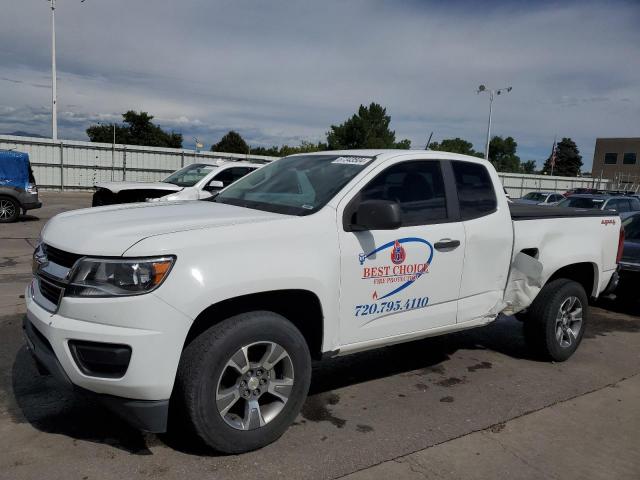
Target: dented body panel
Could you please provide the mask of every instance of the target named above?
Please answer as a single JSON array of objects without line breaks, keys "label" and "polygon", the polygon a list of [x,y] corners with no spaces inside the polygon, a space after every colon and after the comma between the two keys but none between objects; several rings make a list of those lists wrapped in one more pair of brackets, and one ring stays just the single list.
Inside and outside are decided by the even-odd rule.
[{"label": "dented body panel", "polygon": [[617,244],[621,219],[612,213],[604,216],[580,216],[517,220],[513,221],[514,235],[514,246],[509,279],[505,292],[504,300],[507,306],[504,313],[516,313],[529,305],[540,290],[554,274],[564,267],[577,264],[589,264],[593,269],[593,283],[591,291],[585,292],[592,297],[597,297],[606,287],[616,269],[616,251],[612,246]]}]

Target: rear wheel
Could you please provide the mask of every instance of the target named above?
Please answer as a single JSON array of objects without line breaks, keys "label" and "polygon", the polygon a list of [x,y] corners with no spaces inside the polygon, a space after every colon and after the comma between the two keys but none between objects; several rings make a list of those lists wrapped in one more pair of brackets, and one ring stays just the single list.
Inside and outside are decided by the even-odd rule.
[{"label": "rear wheel", "polygon": [[311,373],[311,359],[305,339],[296,327],[283,317],[271,312],[250,312],[232,317],[212,327],[201,334],[186,347],[181,360],[176,385],[188,422],[198,437],[215,450],[226,453],[241,453],[262,447],[274,441],[282,435],[297,416],[307,395]]},{"label": "rear wheel", "polygon": [[17,201],[12,198],[8,197],[0,197],[0,223],[8,223],[16,221],[18,219],[20,211],[20,207]]},{"label": "rear wheel", "polygon": [[528,310],[524,323],[525,340],[534,353],[543,358],[559,362],[567,360],[577,349],[584,334],[588,313],[588,299],[583,287],[577,282],[566,279],[557,279],[544,286]]}]

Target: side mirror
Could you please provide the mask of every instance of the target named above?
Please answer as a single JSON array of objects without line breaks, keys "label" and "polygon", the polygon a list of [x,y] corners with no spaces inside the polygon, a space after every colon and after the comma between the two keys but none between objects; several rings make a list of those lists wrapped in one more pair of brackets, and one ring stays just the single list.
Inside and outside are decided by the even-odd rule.
[{"label": "side mirror", "polygon": [[224,185],[222,181],[212,180],[203,189],[203,190],[210,191],[215,191],[224,188]]},{"label": "side mirror", "polygon": [[355,213],[355,220],[350,226],[352,231],[375,230],[391,230],[398,229],[402,223],[402,216],[400,206],[397,202],[385,200],[365,200],[359,204]]}]

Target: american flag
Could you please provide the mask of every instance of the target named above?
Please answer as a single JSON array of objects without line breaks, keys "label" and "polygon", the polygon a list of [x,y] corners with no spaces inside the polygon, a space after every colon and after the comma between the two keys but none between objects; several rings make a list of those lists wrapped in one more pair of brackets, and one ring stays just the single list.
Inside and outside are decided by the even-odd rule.
[{"label": "american flag", "polygon": [[554,143],[553,143],[551,155],[550,160],[550,165],[552,168],[555,167],[556,155],[556,140],[554,137]]}]

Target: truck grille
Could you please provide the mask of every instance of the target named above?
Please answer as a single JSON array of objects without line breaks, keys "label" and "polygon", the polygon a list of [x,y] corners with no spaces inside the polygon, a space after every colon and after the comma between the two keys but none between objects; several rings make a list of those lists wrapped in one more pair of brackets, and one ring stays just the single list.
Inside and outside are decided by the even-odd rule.
[{"label": "truck grille", "polygon": [[71,268],[79,258],[81,258],[83,255],[67,252],[56,248],[46,244],[44,244],[43,249],[48,261],[67,268]]},{"label": "truck grille", "polygon": [[43,279],[40,277],[38,281],[40,292],[45,299],[57,306],[59,301],[62,288],[61,287]]}]

